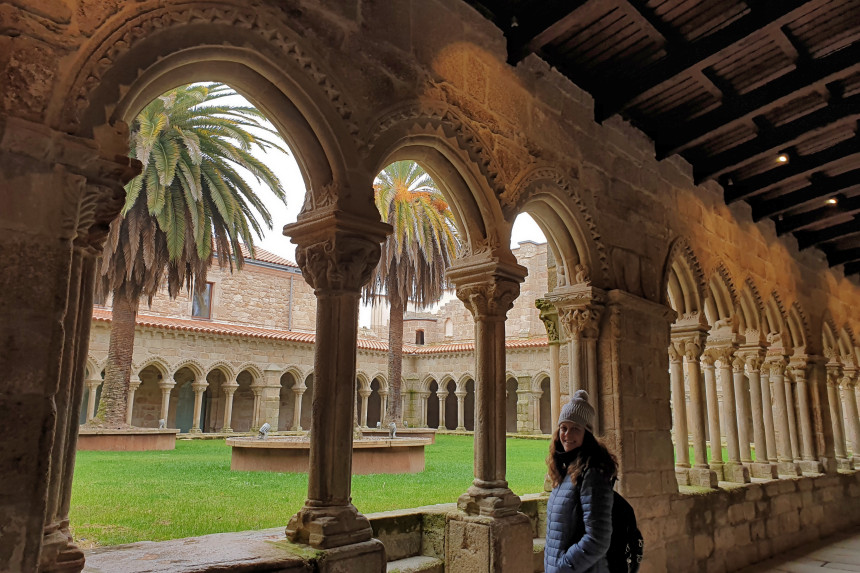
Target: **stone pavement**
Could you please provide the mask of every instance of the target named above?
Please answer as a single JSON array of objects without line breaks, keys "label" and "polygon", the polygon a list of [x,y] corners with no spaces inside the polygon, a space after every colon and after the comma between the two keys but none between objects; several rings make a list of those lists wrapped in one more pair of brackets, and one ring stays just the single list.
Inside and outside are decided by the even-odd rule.
[{"label": "stone pavement", "polygon": [[860,572],[860,526],[821,541],[800,547],[787,553],[781,557],[772,559],[743,569],[741,573],[807,573],[829,571],[853,571]]}]

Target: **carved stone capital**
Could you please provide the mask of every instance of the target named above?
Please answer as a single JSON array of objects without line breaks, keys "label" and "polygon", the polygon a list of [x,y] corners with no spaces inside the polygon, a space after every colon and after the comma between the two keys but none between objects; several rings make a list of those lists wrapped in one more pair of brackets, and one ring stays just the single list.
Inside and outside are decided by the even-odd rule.
[{"label": "carved stone capital", "polygon": [[539,316],[546,329],[549,343],[556,343],[560,341],[559,332],[559,318],[558,311],[554,305],[547,299],[539,298],[535,300],[535,305],[540,311]]},{"label": "carved stone capital", "polygon": [[841,382],[842,386],[847,389],[851,389],[856,386],[858,382],[857,371],[853,368],[843,368]]},{"label": "carved stone capital", "polygon": [[225,395],[230,396],[234,394],[239,387],[238,383],[232,382],[234,383],[222,383],[222,390],[224,391]]},{"label": "carved stone capital", "polygon": [[724,366],[731,366],[735,357],[735,348],[731,346],[707,346],[704,352],[703,361],[707,358],[714,362],[719,361]]},{"label": "carved stone capital", "polygon": [[784,376],[786,370],[787,364],[786,360],[780,356],[781,357],[768,357],[766,361],[765,367],[769,368],[771,376]]},{"label": "carved stone capital", "polygon": [[476,319],[504,320],[508,311],[519,294],[520,286],[526,275],[526,269],[515,263],[503,262],[487,253],[482,253],[457,260],[447,271],[447,276],[456,287],[457,296],[466,306]]},{"label": "carved stone capital", "polygon": [[671,345],[677,354],[682,357],[688,362],[698,362],[701,358],[705,343],[706,337],[706,333],[700,332],[693,332],[677,333],[673,332],[671,338]]},{"label": "carved stone capital", "polygon": [[208,388],[209,384],[207,381],[203,380],[201,381],[197,381],[193,382],[191,386],[193,391],[196,393],[202,393]]},{"label": "carved stone capital", "polygon": [[508,311],[513,307],[513,303],[519,294],[519,283],[503,280],[486,284],[475,284],[464,287],[458,287],[456,292],[458,297],[472,314],[475,319],[504,320]]},{"label": "carved stone capital", "polygon": [[176,386],[176,381],[172,379],[162,379],[158,384],[159,388],[163,391],[169,391]]},{"label": "carved stone capital", "polygon": [[843,376],[842,371],[842,365],[837,361],[831,361],[826,364],[826,382],[827,386],[838,387]]},{"label": "carved stone capital", "polygon": [[565,309],[560,312],[560,321],[568,337],[572,338],[591,337],[597,337],[599,330],[599,325],[601,314],[601,308],[594,306],[587,306],[578,308],[569,308]]}]

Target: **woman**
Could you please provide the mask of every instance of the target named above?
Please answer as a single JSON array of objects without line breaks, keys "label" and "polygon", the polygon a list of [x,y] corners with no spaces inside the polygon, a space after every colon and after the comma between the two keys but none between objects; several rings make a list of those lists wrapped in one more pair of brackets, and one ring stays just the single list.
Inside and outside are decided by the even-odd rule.
[{"label": "woman", "polygon": [[606,556],[612,532],[611,520],[613,499],[612,485],[617,473],[617,460],[593,435],[594,408],[589,404],[587,392],[579,389],[562,409],[551,444],[547,464],[553,488],[548,501],[544,573],[605,573],[609,571]]}]

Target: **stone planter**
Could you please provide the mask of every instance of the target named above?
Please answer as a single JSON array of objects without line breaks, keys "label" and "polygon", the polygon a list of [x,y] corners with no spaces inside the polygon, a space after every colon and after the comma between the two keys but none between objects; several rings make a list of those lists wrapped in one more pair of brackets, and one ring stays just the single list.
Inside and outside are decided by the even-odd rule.
[{"label": "stone planter", "polygon": [[125,430],[80,428],[77,445],[77,450],[123,451],[175,450],[175,441],[180,429],[158,429],[136,428]]},{"label": "stone planter", "polygon": [[[230,438],[225,441],[232,448],[231,463],[231,470],[241,471],[307,472],[309,467],[309,441],[303,438],[281,437],[273,437],[263,440],[248,438]],[[352,474],[357,475],[385,473],[417,473],[424,470],[424,447],[431,442],[426,437],[425,438],[363,439],[353,441]]]}]

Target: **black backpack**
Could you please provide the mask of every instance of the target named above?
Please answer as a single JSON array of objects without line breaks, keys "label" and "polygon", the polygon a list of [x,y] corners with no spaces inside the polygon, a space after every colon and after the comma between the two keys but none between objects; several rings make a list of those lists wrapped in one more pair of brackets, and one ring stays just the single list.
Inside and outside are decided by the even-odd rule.
[{"label": "black backpack", "polygon": [[643,538],[637,527],[635,515],[633,508],[618,492],[613,492],[614,496],[612,515],[612,532],[609,549],[606,554],[610,573],[635,573],[639,570],[643,554],[644,544]]}]

